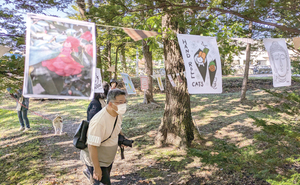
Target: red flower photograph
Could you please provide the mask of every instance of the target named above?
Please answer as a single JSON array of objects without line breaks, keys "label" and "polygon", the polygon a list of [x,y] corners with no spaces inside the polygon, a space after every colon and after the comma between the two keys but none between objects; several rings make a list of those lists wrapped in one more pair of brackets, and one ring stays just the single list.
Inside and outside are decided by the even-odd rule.
[{"label": "red flower photograph", "polygon": [[92,34],[88,31],[86,31],[80,38],[84,39],[88,41],[91,41],[92,39]]},{"label": "red flower photograph", "polygon": [[96,65],[96,60],[93,56],[93,52],[95,45],[93,41],[93,33],[95,33],[95,24],[86,22],[54,18],[47,16],[41,16],[32,14],[27,17],[27,21],[30,29],[27,33],[27,37],[28,41],[26,47],[29,48],[26,54],[26,64],[24,79],[28,87],[24,90],[24,94],[29,97],[36,98],[67,99],[91,99],[95,90],[91,88],[93,85],[95,76],[92,72]]}]

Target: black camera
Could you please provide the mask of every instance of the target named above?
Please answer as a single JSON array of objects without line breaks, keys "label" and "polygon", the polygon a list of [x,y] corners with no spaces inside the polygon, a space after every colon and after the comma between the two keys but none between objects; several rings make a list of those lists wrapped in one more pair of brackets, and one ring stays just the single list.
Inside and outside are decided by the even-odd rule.
[{"label": "black camera", "polygon": [[120,134],[119,133],[118,145],[121,146],[122,145],[132,147],[132,143],[135,142],[133,140],[129,140],[124,137],[126,136],[124,136]]}]

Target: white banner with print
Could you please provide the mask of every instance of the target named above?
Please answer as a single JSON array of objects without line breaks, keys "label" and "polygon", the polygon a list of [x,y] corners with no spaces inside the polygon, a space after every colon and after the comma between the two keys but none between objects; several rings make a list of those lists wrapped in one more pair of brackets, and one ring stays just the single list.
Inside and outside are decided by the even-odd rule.
[{"label": "white banner with print", "polygon": [[104,93],[104,90],[102,84],[102,79],[101,75],[100,68],[96,68],[95,80],[94,91],[96,93]]},{"label": "white banner with print", "polygon": [[130,77],[127,73],[121,73],[122,78],[123,80],[128,94],[136,94],[136,90],[135,89],[132,81]]},{"label": "white banner with print", "polygon": [[218,48],[217,43],[215,37],[208,37],[192,35],[181,34],[177,34],[178,39],[185,65],[186,73],[186,77],[188,86],[188,90],[190,94],[201,94],[218,93],[222,93],[222,75],[221,62]]},{"label": "white banner with print", "polygon": [[268,51],[269,59],[272,68],[273,78],[273,86],[275,87],[290,86],[291,84],[291,73],[290,60],[288,50],[286,44],[285,39],[275,39],[271,38],[273,39],[264,39],[264,44],[267,51]]},{"label": "white banner with print", "polygon": [[24,78],[24,84],[23,93],[24,97],[37,98],[66,99],[92,99],[94,94],[95,71],[96,61],[95,23],[60,18],[41,15],[27,14],[26,52]]},{"label": "white banner with print", "polygon": [[164,87],[162,82],[161,75],[156,75],[156,76],[160,90],[163,91],[164,91]]}]

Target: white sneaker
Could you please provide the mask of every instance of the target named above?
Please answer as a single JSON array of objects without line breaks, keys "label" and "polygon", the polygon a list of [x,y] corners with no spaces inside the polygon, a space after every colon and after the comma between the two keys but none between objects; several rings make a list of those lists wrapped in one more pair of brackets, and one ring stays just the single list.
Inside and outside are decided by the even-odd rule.
[{"label": "white sneaker", "polygon": [[31,128],[27,128],[27,126],[23,132],[31,131]]},{"label": "white sneaker", "polygon": [[26,130],[24,129],[26,128],[21,126],[19,130],[20,131]]}]

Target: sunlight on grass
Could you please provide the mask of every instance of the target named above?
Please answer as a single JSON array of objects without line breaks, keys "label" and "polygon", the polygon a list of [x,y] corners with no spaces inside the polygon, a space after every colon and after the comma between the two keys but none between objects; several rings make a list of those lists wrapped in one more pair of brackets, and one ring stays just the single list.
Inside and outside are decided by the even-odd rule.
[{"label": "sunlight on grass", "polygon": [[[300,182],[299,169],[300,164],[299,145],[300,138],[299,133],[300,129],[294,117],[281,113],[276,113],[268,109],[265,105],[272,105],[280,107],[282,102],[278,100],[261,90],[247,91],[247,102],[239,103],[240,93],[226,93],[214,95],[191,95],[191,109],[193,118],[202,138],[196,138],[191,147],[185,150],[171,147],[157,148],[154,144],[155,135],[163,117],[164,112],[165,94],[159,92],[153,96],[157,104],[143,104],[143,93],[127,96],[128,104],[128,109],[123,118],[122,128],[125,135],[135,140],[134,145],[135,153],[134,155],[150,161],[148,165],[138,166],[137,174],[149,180],[162,179],[168,175],[183,179],[190,175],[196,176],[206,181],[213,180],[210,184],[218,184],[220,177],[225,178],[228,184],[239,184],[245,176],[258,184],[268,183],[275,184]],[[41,127],[52,131],[51,121],[57,114],[62,115],[64,119],[75,123],[86,118],[86,110],[90,100],[48,100],[44,101],[34,100],[29,101],[32,110],[50,119],[46,120],[35,114],[29,112],[29,118],[33,131],[23,134],[18,131],[19,124],[14,102],[10,100],[4,100],[0,105],[4,109],[0,109],[0,126],[2,143],[0,150],[0,184],[34,184],[44,177],[45,164],[40,164],[44,154],[42,149],[38,132]],[[55,160],[62,160],[61,152],[55,149],[57,145],[68,147],[72,141],[61,141],[48,147],[53,147],[53,153],[49,154]],[[67,177],[68,170],[56,168],[53,164],[50,168],[61,178]],[[257,121],[248,117],[250,116],[265,120],[266,123]]]}]

